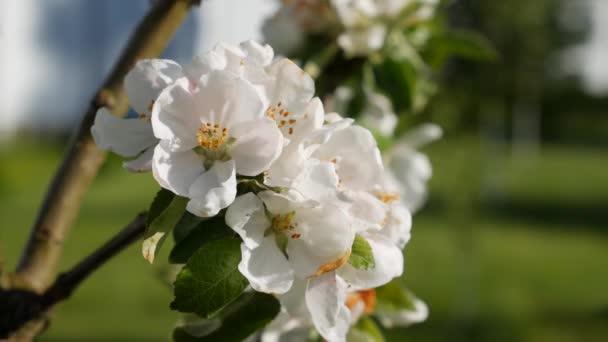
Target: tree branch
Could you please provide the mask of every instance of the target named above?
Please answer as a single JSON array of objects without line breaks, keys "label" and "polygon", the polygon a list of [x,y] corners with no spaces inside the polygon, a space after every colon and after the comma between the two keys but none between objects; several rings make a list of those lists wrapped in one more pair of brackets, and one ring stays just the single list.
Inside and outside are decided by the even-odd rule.
[{"label": "tree branch", "polygon": [[0,290],[0,339],[8,338],[10,334],[16,331],[29,322],[38,319],[57,303],[68,298],[79,285],[98,268],[142,236],[145,231],[146,213],[140,213],[131,223],[97,250],[88,256],[68,271],[59,275],[53,284],[42,295],[31,291],[16,289]]},{"label": "tree branch", "polygon": [[108,107],[115,115],[124,115],[128,109],[128,102],[123,86],[123,79],[138,59],[155,57],[159,55],[187,15],[191,6],[201,0],[158,0],[139,24],[130,39],[127,46],[103,85],[97,92],[91,101],[89,107],[72,139],[63,161],[50,185],[17,268],[16,277],[17,282],[40,293],[45,289],[53,278],[62,249],[63,242],[79,210],[82,197],[105,159],[105,153],[96,147],[89,132],[97,111],[102,106]]}]

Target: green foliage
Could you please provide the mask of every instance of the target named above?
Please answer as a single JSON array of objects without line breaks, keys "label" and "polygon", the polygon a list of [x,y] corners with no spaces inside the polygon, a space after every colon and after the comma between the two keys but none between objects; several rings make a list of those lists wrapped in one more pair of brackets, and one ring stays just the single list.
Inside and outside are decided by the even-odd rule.
[{"label": "green foliage", "polygon": [[179,221],[185,211],[187,199],[176,195],[165,189],[161,189],[157,194],[150,206],[146,221],[147,227],[142,248],[142,252],[147,261],[152,263],[164,241],[168,232],[172,230]]},{"label": "green foliage", "polygon": [[400,279],[395,279],[387,284],[376,289],[377,303],[377,311],[382,311],[414,310],[415,308],[413,295],[411,293],[402,283]]},{"label": "green foliage", "polygon": [[387,95],[390,99],[396,112],[409,111],[413,106],[416,90],[417,79],[419,76],[417,71],[413,65],[406,59],[389,58],[384,59],[383,61],[373,66],[373,70],[378,88]]},{"label": "green foliage", "polygon": [[372,318],[368,317],[361,317],[357,323],[350,331],[347,340],[353,340],[375,342],[384,342],[385,340],[384,336],[380,328],[377,324]]},{"label": "green foliage", "polygon": [[173,236],[176,243],[181,241],[184,238],[195,228],[202,222],[206,220],[205,219],[197,216],[186,211],[185,211],[180,220],[177,224],[173,231]]},{"label": "green foliage", "polygon": [[201,247],[189,258],[187,263],[178,275],[174,283],[174,300],[171,304],[172,309],[186,313],[195,313],[204,318],[211,317],[238,297],[248,285],[248,281],[242,276],[238,269],[238,265],[241,259],[240,240],[231,238],[208,242]]},{"label": "green foliage", "polygon": [[[195,220],[191,218],[183,219],[176,225],[176,230],[184,231],[189,229],[181,239],[177,241],[169,256],[169,262],[179,264],[186,263],[191,256],[202,246],[207,243],[221,239],[231,237],[235,235],[233,231],[226,225],[223,216],[216,216],[206,220]],[[182,224],[187,226],[187,228],[180,227]],[[189,227],[194,224],[196,225],[191,228]]]},{"label": "green foliage", "polygon": [[375,268],[375,261],[372,249],[367,240],[360,235],[358,233],[355,237],[351,250],[351,254],[348,263],[357,269],[361,269],[366,270]]},{"label": "green foliage", "polygon": [[218,315],[221,322],[219,328],[203,336],[191,336],[185,327],[180,327],[176,328],[173,334],[174,341],[181,342],[233,342],[242,341],[272,321],[280,311],[280,304],[276,298],[271,295],[257,292],[245,292],[238,299],[228,306]]},{"label": "green foliage", "polygon": [[439,35],[432,36],[428,44],[428,48],[430,52],[431,59],[430,64],[436,67],[441,67],[450,56],[455,56],[477,61],[494,61],[498,60],[500,55],[490,41],[480,34],[473,31],[465,30],[448,30]]}]

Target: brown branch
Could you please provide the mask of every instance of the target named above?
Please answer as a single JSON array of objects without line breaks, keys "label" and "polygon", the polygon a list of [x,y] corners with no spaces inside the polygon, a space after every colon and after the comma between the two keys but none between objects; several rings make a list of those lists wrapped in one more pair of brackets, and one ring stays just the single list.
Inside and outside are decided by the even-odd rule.
[{"label": "brown branch", "polygon": [[43,292],[53,278],[62,249],[63,242],[79,210],[82,197],[105,159],[105,153],[96,147],[89,132],[97,111],[101,106],[106,106],[116,115],[124,115],[128,109],[128,102],[123,87],[123,79],[138,59],[155,57],[159,55],[187,15],[191,6],[201,0],[158,0],[140,23],[131,37],[127,46],[103,85],[93,98],[70,144],[63,161],[50,185],[17,268],[16,281],[38,292]]},{"label": "brown branch", "polygon": [[143,236],[145,229],[146,213],[141,213],[125,228],[107,242],[68,271],[59,275],[53,284],[41,295],[31,291],[16,289],[0,290],[0,339],[6,338],[29,322],[35,321],[45,314],[49,309],[57,303],[68,298],[79,285],[98,268],[138,239]]}]

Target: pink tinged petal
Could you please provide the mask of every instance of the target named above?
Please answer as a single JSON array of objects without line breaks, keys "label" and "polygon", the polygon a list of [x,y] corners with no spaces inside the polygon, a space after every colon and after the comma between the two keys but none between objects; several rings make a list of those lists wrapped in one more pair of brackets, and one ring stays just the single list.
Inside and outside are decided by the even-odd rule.
[{"label": "pink tinged petal", "polygon": [[275,237],[272,235],[263,239],[260,245],[256,248],[250,249],[243,244],[241,246],[242,259],[238,266],[239,270],[249,281],[253,289],[257,291],[272,294],[282,294],[286,292],[291,288],[294,278],[294,274],[289,265],[285,257],[276,244]]},{"label": "pink tinged petal", "polygon": [[192,183],[204,172],[203,161],[200,156],[192,151],[176,152],[171,152],[165,145],[165,141],[161,141],[154,150],[154,154],[152,164],[153,175],[156,180],[162,187],[171,191],[178,195],[188,197]]},{"label": "pink tinged petal", "polygon": [[218,124],[222,127],[228,129],[228,135],[237,138],[232,131],[232,127],[241,123],[255,121],[264,117],[264,105],[263,100],[252,84],[243,78],[239,78],[227,71],[215,70],[205,77],[202,77],[199,85],[199,89],[195,92],[194,97],[195,106],[199,120]]},{"label": "pink tinged petal", "polygon": [[162,59],[147,59],[138,61],[134,68],[129,72],[125,78],[125,88],[132,108],[139,114],[150,116],[152,105],[162,90],[179,78],[183,76],[183,72],[181,66],[174,61]]},{"label": "pink tinged petal", "polygon": [[154,148],[150,147],[142,153],[136,158],[128,161],[123,162],[123,167],[129,171],[135,173],[139,173],[148,172],[152,170],[152,163],[154,152]]},{"label": "pink tinged petal", "polygon": [[190,200],[187,205],[187,210],[193,214],[202,217],[210,217],[216,215],[220,210],[229,206],[235,199],[237,190],[236,187],[236,176],[234,162],[231,160],[223,162],[217,160],[210,169],[202,174],[194,181],[190,187],[188,196]]},{"label": "pink tinged petal", "polygon": [[158,141],[153,135],[151,126],[148,121],[140,119],[124,119],[115,117],[109,112],[107,108],[103,107],[98,110],[93,126],[91,128],[91,133],[97,145],[101,149],[113,152],[124,157],[133,157],[148,148],[155,145]]},{"label": "pink tinged petal", "polygon": [[294,220],[297,225],[295,231],[298,235],[295,239],[292,234],[287,246],[287,253],[290,263],[299,277],[315,277],[340,267],[345,264],[348,259],[355,234],[353,228],[353,222],[341,208],[331,204],[326,204],[315,208],[296,208]]},{"label": "pink tinged petal", "polygon": [[265,118],[261,118],[257,120],[241,123],[229,128],[229,135],[236,139],[230,150],[230,154],[236,164],[237,174],[248,176],[254,176],[259,174],[268,169],[273,162],[278,158],[282,150],[282,136],[275,123]]},{"label": "pink tinged petal", "polygon": [[344,281],[333,272],[330,272],[317,278],[309,280],[306,291],[305,297],[306,303],[312,317],[313,324],[319,333],[327,340],[331,342],[344,342],[350,325],[351,317],[350,312],[345,304],[346,297],[347,285]]},{"label": "pink tinged petal", "polygon": [[225,217],[226,224],[230,227],[242,238],[245,245],[250,249],[258,247],[264,238],[265,230],[270,227],[270,222],[266,215],[263,202],[254,193],[247,193],[236,198],[234,202],[228,207]]},{"label": "pink tinged petal", "polygon": [[175,151],[183,151],[191,149],[198,146],[197,133],[201,123],[199,115],[200,111],[195,100],[196,90],[191,89],[189,80],[184,77],[177,80],[171,85],[164,89],[159,96],[153,108],[151,121],[155,137],[160,139],[167,140],[167,145],[170,150]]},{"label": "pink tinged petal", "polygon": [[369,289],[381,286],[387,283],[393,279],[402,275],[403,271],[403,258],[402,251],[388,239],[378,234],[365,234],[364,236],[371,246],[375,262],[375,267],[369,270],[357,269],[349,264],[345,265],[336,272],[351,286],[350,289],[356,291]]}]

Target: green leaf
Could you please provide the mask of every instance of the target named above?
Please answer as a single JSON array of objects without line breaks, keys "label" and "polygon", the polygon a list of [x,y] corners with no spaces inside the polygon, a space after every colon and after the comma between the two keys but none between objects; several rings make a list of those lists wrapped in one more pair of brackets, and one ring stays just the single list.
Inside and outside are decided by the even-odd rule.
[{"label": "green leaf", "polygon": [[178,243],[184,238],[195,228],[202,222],[205,221],[205,218],[202,218],[190,213],[186,210],[177,224],[173,231],[173,236],[176,243]]},{"label": "green leaf", "polygon": [[[223,216],[217,216],[206,220],[198,221],[196,226],[190,229],[183,238],[178,241],[172,250],[169,257],[170,262],[179,264],[186,263],[188,260],[200,247],[209,242],[233,236],[235,235],[234,231],[226,225]],[[185,223],[183,219],[177,225],[176,230],[181,229],[181,224],[192,224],[192,222],[188,219]]]},{"label": "green leaf", "polygon": [[223,310],[220,314],[222,322],[220,328],[206,335],[196,337],[188,334],[188,329],[184,327],[180,327],[176,328],[173,334],[174,341],[181,342],[233,342],[242,341],[272,321],[280,311],[280,305],[277,299],[270,295],[257,292],[247,292],[242,294],[239,298]]},{"label": "green leaf", "polygon": [[351,254],[348,261],[354,268],[366,270],[375,268],[375,261],[372,249],[367,240],[360,235],[358,233],[355,237],[351,250]]},{"label": "green leaf", "polygon": [[385,340],[382,331],[373,319],[369,317],[361,317],[357,323],[351,330],[347,338],[348,341],[363,341],[384,342]]},{"label": "green leaf", "polygon": [[495,61],[499,59],[500,55],[490,41],[480,34],[472,31],[464,30],[449,30],[440,35],[434,36],[428,43],[431,56],[431,62],[434,66],[438,67],[444,64],[447,59],[452,56],[456,56],[471,60],[484,61]]},{"label": "green leaf", "polygon": [[142,253],[145,259],[152,263],[164,241],[167,233],[173,229],[183,215],[187,203],[187,199],[176,195],[165,189],[161,189],[157,194],[150,207],[146,221],[147,227],[142,246]]},{"label": "green leaf", "polygon": [[379,64],[374,65],[374,74],[378,88],[390,98],[396,112],[399,112],[411,110],[416,92],[416,85],[418,73],[413,65],[406,59],[387,58]]},{"label": "green leaf", "polygon": [[377,311],[390,311],[411,310],[415,310],[414,298],[413,295],[404,285],[399,279],[395,279],[387,284],[376,289],[377,307]]},{"label": "green leaf", "polygon": [[227,238],[206,243],[191,256],[185,266],[179,273],[174,283],[174,300],[170,306],[173,310],[188,313],[195,313],[204,318],[209,318],[237,298],[248,285],[248,281],[241,274],[238,269],[238,265],[241,259],[240,239]]}]

